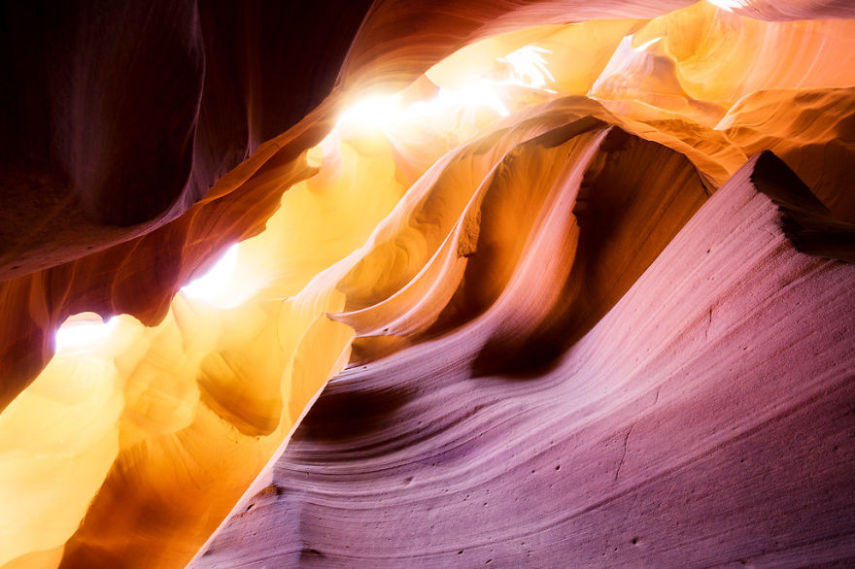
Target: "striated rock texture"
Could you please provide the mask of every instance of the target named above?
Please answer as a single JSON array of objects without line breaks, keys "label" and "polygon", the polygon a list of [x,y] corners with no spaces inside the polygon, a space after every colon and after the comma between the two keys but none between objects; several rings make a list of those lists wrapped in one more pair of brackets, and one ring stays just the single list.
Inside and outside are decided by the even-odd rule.
[{"label": "striated rock texture", "polygon": [[[549,268],[550,249],[567,238],[567,216],[555,216],[538,227],[547,241],[532,240],[520,258],[518,273],[489,310],[463,327],[374,363],[348,369],[330,382],[286,446],[249,491],[191,567],[577,567],[819,567],[845,567],[855,562],[855,497],[851,491],[855,425],[855,345],[850,341],[855,319],[851,295],[855,266],[797,253],[782,230],[792,219],[826,213],[796,177],[777,158],[765,153],[749,162],[693,216],[611,311],[571,347],[547,363],[530,360],[532,332],[563,307],[553,291],[566,285],[567,275],[524,270],[530,263]],[[478,360],[502,349],[531,367],[512,373],[482,370]],[[579,215],[580,255],[586,225]],[[529,309],[532,298],[549,304]]]},{"label": "striated rock texture", "polygon": [[855,201],[848,174],[855,146],[855,14],[847,2],[488,0],[291,3],[287,2],[5,4],[2,49],[13,86],[2,93],[0,225],[0,561],[2,568],[183,567],[209,567],[639,567],[845,567],[854,563],[855,367]]},{"label": "striated rock texture", "polygon": [[68,4],[57,10],[52,2],[3,5],[4,53],[15,88],[4,91],[3,150],[0,262],[0,298],[5,306],[31,305],[26,312],[6,315],[0,340],[0,406],[4,406],[34,378],[50,357],[52,331],[70,315],[87,311],[103,314],[128,313],[151,325],[163,320],[174,292],[218,249],[261,232],[286,188],[312,173],[298,156],[325,136],[343,101],[368,89],[401,87],[414,80],[433,63],[470,42],[503,31],[534,25],[610,16],[648,17],[691,3],[687,0],[651,3],[628,0],[598,3],[539,0],[516,2],[432,2],[428,7],[380,1],[360,27],[370,2],[326,1],[313,7],[279,2],[192,3],[154,2],[138,7],[91,0]]}]

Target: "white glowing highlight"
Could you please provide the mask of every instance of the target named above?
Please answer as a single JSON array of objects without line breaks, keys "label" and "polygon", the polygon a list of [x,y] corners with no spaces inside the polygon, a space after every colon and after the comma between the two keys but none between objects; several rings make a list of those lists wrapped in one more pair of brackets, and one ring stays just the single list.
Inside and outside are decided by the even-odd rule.
[{"label": "white glowing highlight", "polygon": [[544,54],[552,53],[550,50],[532,45],[527,45],[511,53],[504,57],[498,58],[498,61],[508,64],[511,69],[511,82],[528,88],[546,90],[547,80],[554,82],[554,78],[548,69]]},{"label": "white glowing highlight", "polygon": [[405,110],[401,108],[399,97],[395,95],[391,96],[377,95],[362,99],[347,109],[339,119],[339,124],[343,124],[363,130],[374,128],[381,129],[396,121]]},{"label": "white glowing highlight", "polygon": [[83,313],[68,318],[55,333],[55,348],[57,353],[63,353],[87,351],[96,348],[107,340],[112,333],[117,322],[117,317],[113,317],[104,322],[99,315],[93,313]]},{"label": "white glowing highlight", "polygon": [[222,307],[228,307],[232,306],[228,299],[224,298],[230,289],[231,281],[234,276],[238,258],[238,244],[233,244],[206,274],[194,280],[182,287],[181,291],[186,297]]},{"label": "white glowing highlight", "polygon": [[397,127],[406,122],[418,120],[429,120],[433,116],[440,116],[450,113],[474,111],[480,108],[490,109],[500,116],[508,116],[510,113],[494,83],[488,80],[473,82],[455,90],[439,89],[435,97],[403,106],[398,95],[384,96],[374,96],[360,101],[345,111],[339,119],[338,125],[345,128],[351,128],[361,132],[373,130],[385,130]]},{"label": "white glowing highlight", "polygon": [[475,107],[480,106],[488,108],[494,111],[501,116],[508,116],[510,113],[502,97],[500,92],[495,85],[485,81],[486,82],[477,82],[467,85],[451,94],[453,102],[462,107]]},{"label": "white glowing highlight", "polygon": [[643,52],[648,51],[646,50],[662,40],[664,36],[660,36],[652,39],[634,48],[635,52]]},{"label": "white glowing highlight", "polygon": [[712,4],[726,11],[731,12],[735,10],[746,8],[747,2],[744,0],[707,0]]},{"label": "white glowing highlight", "polygon": [[552,53],[549,49],[528,45],[496,60],[506,65],[507,75],[501,78],[479,77],[464,85],[453,89],[440,88],[433,98],[404,105],[399,95],[375,95],[362,99],[343,112],[337,123],[337,127],[361,131],[384,130],[397,127],[406,122],[415,120],[428,121],[433,117],[447,116],[454,113],[470,113],[482,109],[490,110],[500,117],[509,116],[509,87],[519,87],[549,93],[557,93],[546,85],[555,80],[549,69],[544,54]]}]

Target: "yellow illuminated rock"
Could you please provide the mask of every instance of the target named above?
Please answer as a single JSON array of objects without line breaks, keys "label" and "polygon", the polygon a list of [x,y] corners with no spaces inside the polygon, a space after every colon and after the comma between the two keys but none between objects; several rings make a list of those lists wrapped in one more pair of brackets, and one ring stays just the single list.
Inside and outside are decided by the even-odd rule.
[{"label": "yellow illuminated rock", "polygon": [[[345,94],[353,100],[323,141],[300,155],[314,175],[287,188],[265,231],[236,245],[212,271],[175,296],[165,320],[150,328],[126,314],[104,320],[90,313],[73,317],[62,327],[57,353],[35,381],[0,414],[0,567],[7,569],[59,567],[64,555],[78,567],[180,568],[190,560],[280,446],[324,383],[352,361],[376,358],[431,334],[434,327],[473,317],[495,301],[508,284],[525,247],[536,247],[541,208],[550,203],[551,215],[563,215],[570,206],[549,191],[557,184],[595,180],[605,169],[593,147],[611,142],[638,156],[657,156],[683,184],[681,192],[667,190],[663,172],[649,173],[649,185],[690,213],[758,150],[773,149],[842,217],[855,216],[854,198],[835,194],[812,157],[835,147],[852,154],[849,123],[822,125],[811,120],[826,107],[853,107],[855,76],[855,22],[847,20],[766,22],[701,3],[649,20],[626,18],[527,27],[478,41],[438,63],[402,93]],[[489,278],[467,282],[468,259],[479,243],[496,251]],[[565,240],[551,246],[563,261],[549,270],[571,271],[578,233],[568,215]],[[846,163],[838,160],[834,180],[846,179]]]}]

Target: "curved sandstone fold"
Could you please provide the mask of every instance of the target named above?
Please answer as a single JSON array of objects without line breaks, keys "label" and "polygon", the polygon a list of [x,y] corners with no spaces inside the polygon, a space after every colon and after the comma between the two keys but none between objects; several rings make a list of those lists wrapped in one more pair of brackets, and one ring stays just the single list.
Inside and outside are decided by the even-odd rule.
[{"label": "curved sandstone fold", "polygon": [[764,150],[771,150],[791,167],[811,190],[831,211],[833,216],[842,221],[855,222],[855,193],[841,190],[849,184],[848,164],[853,153],[853,140],[855,136],[855,88],[848,88],[795,90],[762,90],[741,99],[716,126],[749,155]]},{"label": "curved sandstone fold", "polygon": [[[80,312],[130,313],[149,325],[161,321],[176,290],[227,244],[256,235],[276,208],[282,191],[311,174],[298,166],[302,152],[323,139],[342,104],[356,92],[404,87],[443,57],[467,44],[491,35],[530,26],[606,17],[651,17],[690,4],[689,0],[673,0],[653,6],[634,0],[598,3],[533,0],[518,2],[431,3],[429,9],[395,2],[358,2],[327,2],[311,7],[278,2],[174,5],[160,1],[139,9],[90,0],[54,11],[52,3],[4,6],[5,50],[17,89],[6,91],[4,130],[3,206],[0,210],[0,297],[5,305],[20,305],[25,297],[48,308],[10,315],[0,339],[0,408],[9,403],[41,370],[52,353],[47,335],[67,317]],[[160,92],[162,82],[181,91],[182,108],[173,108],[176,94]],[[158,266],[158,272],[129,273],[127,265]],[[21,49],[33,37],[44,38],[39,51]],[[117,39],[99,33],[105,22],[123,22],[110,27]],[[170,98],[170,113],[162,112],[161,96]],[[142,141],[150,153],[123,141]],[[38,101],[46,101],[54,108],[47,114]],[[116,41],[128,45],[129,52],[115,49]],[[59,283],[61,290],[47,285],[43,279]],[[106,126],[87,135],[102,120]],[[22,199],[36,192],[39,200]],[[121,99],[103,95],[122,92]],[[69,56],[80,64],[65,64]]]},{"label": "curved sandstone fold", "polygon": [[835,218],[829,210],[794,174],[786,165],[771,152],[767,151],[759,156],[752,179],[755,186],[773,200],[781,209],[781,226],[786,236],[798,250],[808,254],[835,259],[855,264],[855,224],[843,222]]},{"label": "curved sandstone fold", "polygon": [[[851,292],[855,267],[798,253],[782,233],[780,208],[764,192],[814,215],[816,201],[777,158],[759,154],[696,212],[610,312],[560,357],[553,367],[519,380],[497,375],[472,376],[480,348],[527,298],[550,298],[550,289],[507,287],[508,297],[465,326],[377,362],[349,369],[331,381],[285,448],[265,470],[191,566],[196,567],[314,566],[401,567],[497,566],[502,567],[613,566],[705,567],[734,565],[800,567],[807,563],[841,567],[855,559],[855,531],[849,523],[855,503],[849,487],[855,450],[852,445],[855,357],[848,332],[855,323]],[[517,277],[533,283],[543,278],[528,273]]]},{"label": "curved sandstone fold", "polygon": [[78,0],[59,6],[39,1],[0,6],[0,57],[8,74],[0,100],[0,569],[163,569],[197,567],[844,567],[855,563],[853,372],[855,205],[849,172],[855,153],[855,12],[839,0],[482,0],[168,1],[133,4]]}]

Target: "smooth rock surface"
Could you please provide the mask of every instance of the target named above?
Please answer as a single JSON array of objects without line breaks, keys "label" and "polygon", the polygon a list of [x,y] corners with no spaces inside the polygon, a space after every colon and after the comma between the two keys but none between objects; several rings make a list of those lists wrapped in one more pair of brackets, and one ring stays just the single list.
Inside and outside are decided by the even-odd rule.
[{"label": "smooth rock surface", "polygon": [[576,567],[846,567],[855,561],[855,497],[850,488],[855,459],[855,348],[850,339],[855,320],[855,267],[797,252],[781,231],[782,209],[756,187],[771,187],[792,204],[811,196],[774,156],[762,155],[747,164],[696,213],[612,310],[550,366],[523,374],[477,373],[476,360],[499,330],[503,347],[513,350],[526,340],[527,331],[515,331],[514,309],[531,299],[549,297],[534,266],[520,263],[516,277],[530,286],[508,285],[494,307],[462,328],[377,362],[348,369],[330,382],[292,437],[190,567]]},{"label": "smooth rock surface", "polygon": [[[275,453],[276,457],[195,563],[222,566],[693,566],[843,567],[852,562],[852,361],[853,273],[836,259],[855,262],[855,193],[850,191],[855,90],[855,20],[848,2],[731,0],[692,3],[687,0],[479,0],[319,2],[157,2],[135,5],[83,0],[62,5],[6,3],[0,10],[0,52],[9,76],[0,98],[0,458],[0,564],[3,569],[172,568],[186,565]],[[289,445],[289,437],[328,380],[347,367],[322,395]]]}]

